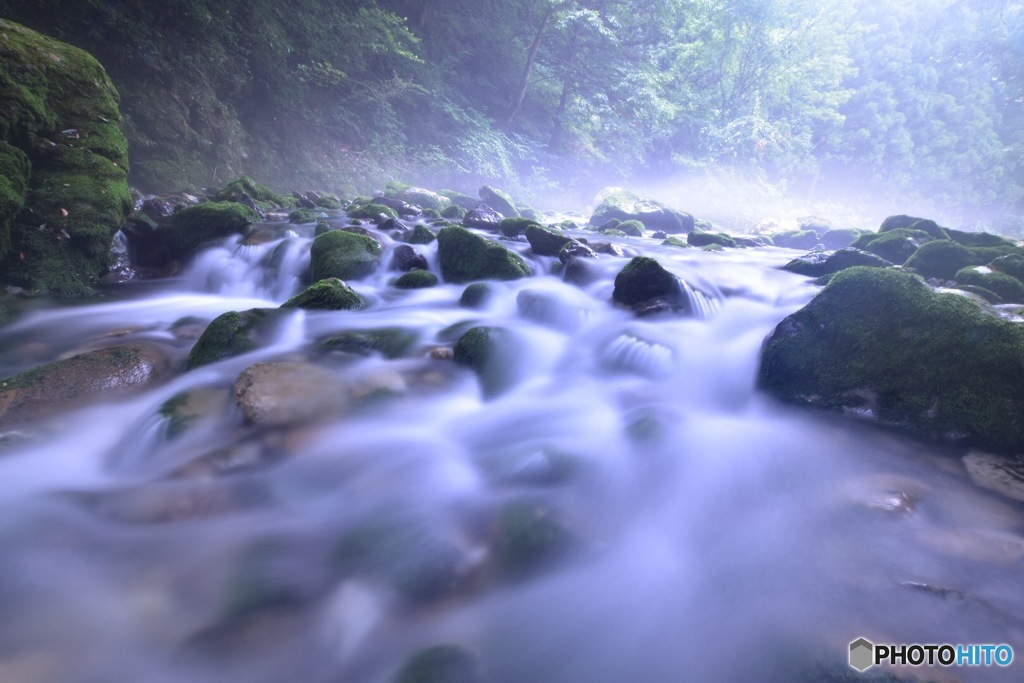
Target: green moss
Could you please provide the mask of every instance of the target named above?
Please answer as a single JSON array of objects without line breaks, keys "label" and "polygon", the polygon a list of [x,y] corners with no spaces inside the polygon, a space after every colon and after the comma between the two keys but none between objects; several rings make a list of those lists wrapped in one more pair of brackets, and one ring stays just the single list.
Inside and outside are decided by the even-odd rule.
[{"label": "green moss", "polygon": [[613,301],[627,305],[634,305],[656,297],[677,297],[680,292],[680,286],[676,277],[665,269],[652,257],[636,256],[616,275],[613,293]]},{"label": "green moss", "polygon": [[232,234],[243,233],[249,225],[258,219],[257,214],[250,208],[234,202],[213,202],[184,207],[173,215],[170,226],[165,230],[164,237],[165,244],[174,256],[184,258],[192,254],[202,246],[224,238]]},{"label": "green moss", "polygon": [[954,287],[956,289],[970,293],[980,297],[986,302],[990,304],[1002,304],[1003,300],[1000,296],[993,292],[980,286],[972,285],[963,285],[959,284]]},{"label": "green moss", "polygon": [[953,279],[958,271],[971,263],[972,259],[971,255],[965,247],[948,239],[936,239],[920,246],[905,262],[905,266],[914,270],[927,278]]},{"label": "green moss", "polygon": [[827,230],[821,237],[821,242],[828,250],[836,250],[851,246],[852,244],[861,234],[859,230],[855,228],[840,228]]},{"label": "green moss", "polygon": [[627,237],[626,233],[616,228],[602,228],[599,232],[600,235],[611,237]]},{"label": "green moss", "polygon": [[415,331],[395,327],[370,330],[355,331],[333,336],[320,343],[319,348],[324,351],[338,351],[363,356],[378,354],[386,358],[396,358],[406,354],[416,341],[418,337]]},{"label": "green moss", "polygon": [[442,218],[458,221],[462,220],[467,212],[467,210],[459,206],[452,204],[443,209],[440,214]]},{"label": "green moss", "polygon": [[280,207],[294,205],[295,200],[275,192],[266,186],[257,183],[247,176],[243,176],[238,179],[229,183],[220,190],[210,195],[210,200],[215,201],[244,202],[247,197],[257,202],[268,202]]},{"label": "green moss", "polygon": [[785,248],[806,250],[814,248],[820,241],[818,234],[813,231],[807,230],[791,230],[774,233],[770,236],[774,246]]},{"label": "green moss", "polygon": [[414,225],[414,227],[410,235],[406,240],[409,244],[428,244],[433,242],[436,238],[435,233],[428,228],[420,224]]},{"label": "green moss", "polygon": [[1010,247],[1015,246],[1013,242],[1000,236],[982,232],[969,232],[952,229],[946,229],[949,238],[968,247]]},{"label": "green moss", "polygon": [[722,233],[713,233],[694,230],[688,234],[687,240],[690,245],[698,247],[704,247],[712,245],[717,245],[724,247],[736,248],[738,245],[734,239],[727,235]]},{"label": "green moss", "polygon": [[304,224],[317,222],[326,217],[323,211],[308,209],[297,209],[290,212],[288,216],[289,222],[295,224]]},{"label": "green moss", "polygon": [[969,266],[957,272],[954,278],[959,285],[970,285],[983,288],[995,293],[1006,303],[1024,303],[1024,283],[1013,277],[984,266]]},{"label": "green moss", "polygon": [[258,334],[276,321],[277,309],[251,309],[243,312],[229,311],[215,318],[204,331],[191,350],[188,359],[187,368],[191,369],[216,362],[254,350],[259,346]]},{"label": "green moss", "polygon": [[393,683],[483,683],[484,678],[479,660],[471,651],[457,645],[444,645],[429,648],[416,653],[407,660],[393,679]]},{"label": "green moss", "polygon": [[525,233],[526,229],[532,225],[539,225],[536,221],[522,217],[511,217],[503,219],[499,225],[499,230],[503,236],[511,238],[517,237]]},{"label": "green moss", "polygon": [[782,269],[795,273],[812,277],[818,277],[838,272],[845,269],[858,266],[875,267],[889,267],[893,264],[874,254],[853,248],[846,248],[831,252],[816,252],[805,255],[790,262]]},{"label": "green moss", "polygon": [[398,214],[391,208],[383,205],[371,203],[351,208],[348,212],[349,218],[368,220],[376,222],[382,220],[382,218],[399,218]]},{"label": "green moss", "polygon": [[853,247],[874,253],[897,265],[903,265],[914,253],[919,247],[933,239],[927,232],[903,228],[896,228],[883,233],[869,233],[861,236],[853,242]]},{"label": "green moss", "polygon": [[669,236],[660,243],[665,246],[670,246],[682,248],[692,248],[688,241],[679,237],[675,236]]},{"label": "green moss", "polygon": [[643,237],[644,233],[644,225],[640,221],[633,219],[620,222],[616,227],[620,231],[629,236]]},{"label": "green moss", "polygon": [[620,189],[609,194],[596,209],[590,220],[591,225],[602,225],[610,219],[617,219],[621,221],[636,220],[643,224],[646,229],[663,231],[670,234],[674,234],[692,231],[695,226],[693,215],[670,208],[652,199],[641,197],[627,190]]},{"label": "green moss", "polygon": [[469,284],[464,290],[460,298],[459,306],[466,308],[480,309],[484,307],[494,294],[492,286],[486,283],[480,282]]},{"label": "green moss", "polygon": [[314,239],[310,257],[312,280],[317,281],[327,278],[338,278],[342,280],[355,280],[366,276],[376,269],[381,257],[381,247],[374,239],[368,236],[340,230],[328,232]]},{"label": "green moss", "polygon": [[880,233],[902,228],[907,228],[923,219],[916,217],[905,215],[893,215],[884,219],[878,231]]},{"label": "green moss", "polygon": [[440,191],[439,194],[449,199],[455,205],[467,210],[475,208],[480,202],[480,200],[455,190],[446,189]]},{"label": "green moss", "polygon": [[436,286],[438,282],[437,277],[429,271],[417,268],[406,272],[395,281],[394,286],[399,289],[413,289],[428,288]]},{"label": "green moss", "polygon": [[781,398],[832,408],[870,409],[880,420],[936,437],[961,440],[1002,452],[1020,453],[1024,445],[1024,417],[1019,408],[1024,400],[1024,329],[982,311],[975,303],[961,296],[937,294],[915,276],[893,269],[852,268],[841,272],[807,306],[781,322],[763,346],[758,383],[761,388]]},{"label": "green moss", "polygon": [[439,211],[432,209],[423,209],[421,214],[424,220],[431,220],[433,225],[434,222],[443,220],[443,217]]},{"label": "green moss", "polygon": [[513,217],[518,217],[519,213],[511,196],[502,190],[485,185],[480,188],[479,194],[483,202],[497,212],[506,218]]},{"label": "green moss", "polygon": [[1017,254],[1010,254],[994,259],[989,265],[1000,272],[1004,273],[1013,277],[1020,281],[1024,282],[1024,256]]},{"label": "green moss", "polygon": [[967,246],[967,250],[971,257],[971,265],[985,265],[990,263],[1000,257],[1011,255],[1024,255],[1024,249],[1011,245],[985,247],[977,246]]},{"label": "green moss", "polygon": [[399,183],[389,182],[385,190],[385,196],[397,199],[404,202],[421,207],[425,211],[429,211],[437,213],[454,206],[451,200],[440,194],[421,188],[406,185]]},{"label": "green moss", "polygon": [[9,252],[11,237],[11,225],[14,218],[25,204],[31,170],[31,165],[26,155],[20,150],[0,140],[0,263]]},{"label": "green moss", "polygon": [[557,256],[560,250],[567,245],[576,241],[557,230],[530,223],[525,228],[525,234],[534,253],[543,256]]},{"label": "green moss", "polygon": [[366,300],[338,278],[328,278],[319,281],[307,288],[284,303],[280,308],[299,308],[311,310],[358,310],[366,307]]},{"label": "green moss", "polygon": [[512,280],[531,275],[531,269],[521,257],[495,242],[476,235],[461,227],[449,227],[441,230],[437,237],[438,241],[438,257],[442,275],[447,282],[458,283],[481,279]]}]

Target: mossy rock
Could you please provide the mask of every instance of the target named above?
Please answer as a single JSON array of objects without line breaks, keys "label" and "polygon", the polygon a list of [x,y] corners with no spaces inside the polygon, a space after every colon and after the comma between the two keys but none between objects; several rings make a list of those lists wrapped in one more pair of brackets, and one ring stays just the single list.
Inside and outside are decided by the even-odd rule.
[{"label": "mossy rock", "polygon": [[328,217],[323,211],[312,209],[295,209],[288,214],[288,219],[290,223],[298,225],[318,222]]},{"label": "mossy rock", "polygon": [[416,268],[406,272],[395,281],[394,286],[399,289],[418,289],[434,287],[438,284],[438,278],[432,273],[423,269]]},{"label": "mossy rock", "polygon": [[210,195],[210,200],[218,202],[222,201],[242,203],[246,203],[250,199],[258,203],[269,204],[278,207],[294,205],[294,199],[280,194],[265,186],[257,183],[247,176],[243,176],[238,179],[227,184],[220,190]]},{"label": "mossy rock", "polygon": [[644,224],[637,220],[633,219],[620,222],[615,228],[628,236],[640,237],[644,236]]},{"label": "mossy rock", "polygon": [[562,248],[576,241],[574,239],[563,235],[560,231],[535,224],[530,224],[525,229],[525,234],[535,254],[543,256],[557,256]]},{"label": "mossy rock", "polygon": [[540,223],[542,222],[544,217],[540,212],[529,205],[519,204],[516,207],[521,217],[526,218],[535,222]]},{"label": "mossy rock", "polygon": [[515,217],[519,217],[519,213],[511,196],[505,192],[499,189],[485,185],[479,189],[479,194],[483,202],[490,207],[506,218]]},{"label": "mossy rock", "polygon": [[447,282],[460,283],[481,279],[512,280],[531,275],[531,269],[521,257],[496,242],[480,237],[463,228],[457,227],[448,227],[441,230],[438,235],[438,257],[442,275]]},{"label": "mossy rock", "polygon": [[451,201],[453,205],[458,206],[468,211],[474,208],[480,203],[479,199],[454,190],[446,189],[437,193]]},{"label": "mossy rock", "polygon": [[609,237],[627,237],[626,233],[616,228],[602,228],[599,232],[599,234]]},{"label": "mossy rock", "polygon": [[1017,254],[1008,254],[1010,255],[1001,256],[993,260],[989,265],[993,269],[1006,274],[1024,282],[1024,256]]},{"label": "mossy rock", "polygon": [[1011,255],[1019,255],[1024,256],[1024,249],[1011,244],[997,246],[967,246],[966,248],[971,257],[971,265],[986,265],[1001,257]]},{"label": "mossy rock", "polygon": [[389,359],[401,357],[407,353],[418,340],[418,336],[415,331],[398,327],[383,328],[348,332],[330,337],[321,342],[317,347],[322,351],[337,351],[360,356],[379,355]]},{"label": "mossy rock", "polygon": [[906,215],[893,215],[884,219],[878,231],[880,233],[887,232],[895,229],[908,228],[914,224],[925,219]]},{"label": "mossy rock", "polygon": [[408,244],[429,244],[436,240],[436,234],[428,228],[420,224],[414,226],[412,231],[405,240]]},{"label": "mossy rock", "polygon": [[203,246],[213,243],[230,235],[244,233],[253,222],[258,220],[258,216],[251,208],[235,202],[211,202],[184,207],[173,215],[171,223],[164,231],[164,243],[174,257],[184,259],[192,255]]},{"label": "mossy rock", "polygon": [[441,217],[447,219],[454,221],[461,221],[465,216],[468,210],[454,204],[448,206],[440,212]]},{"label": "mossy rock", "polygon": [[343,280],[357,280],[370,274],[378,267],[382,252],[380,245],[371,237],[341,230],[329,232],[315,238],[311,246],[310,263],[312,279],[318,281],[328,278],[337,278]]},{"label": "mossy rock", "polygon": [[342,280],[333,277],[321,280],[312,285],[282,304],[280,308],[300,308],[310,310],[360,310],[367,305],[365,299],[353,290]]},{"label": "mossy rock", "polygon": [[995,293],[982,287],[976,285],[956,284],[955,289],[969,293],[979,297],[987,303],[995,305],[1004,303],[1003,299]]},{"label": "mossy rock", "polygon": [[410,186],[399,183],[389,182],[385,189],[385,196],[420,207],[425,210],[441,212],[450,207],[454,206],[450,199],[440,194],[422,188]]},{"label": "mossy rock", "polygon": [[712,245],[717,245],[723,247],[735,248],[739,246],[734,239],[728,235],[721,233],[714,233],[695,230],[687,234],[687,242],[691,245],[697,247],[706,247]]},{"label": "mossy rock", "polygon": [[827,250],[836,250],[848,247],[862,234],[857,228],[836,228],[828,230],[821,235],[820,241]]},{"label": "mossy rock", "polygon": [[948,238],[968,247],[1013,247],[1014,243],[1012,241],[997,235],[983,232],[969,232],[946,228],[945,232],[948,234]]},{"label": "mossy rock", "polygon": [[783,269],[787,271],[811,277],[818,277],[838,272],[845,269],[858,266],[890,268],[893,264],[875,254],[853,248],[845,248],[830,252],[814,252],[798,258],[785,265]]},{"label": "mossy rock", "polygon": [[220,315],[209,324],[191,350],[187,362],[187,369],[192,369],[252,351],[260,347],[266,338],[276,329],[276,325],[281,313],[280,309],[251,309],[243,312],[230,311]]},{"label": "mossy rock", "polygon": [[490,301],[494,294],[493,287],[487,283],[481,282],[477,282],[469,285],[464,289],[460,299],[459,305],[464,308],[481,309]]},{"label": "mossy rock", "polygon": [[502,220],[499,225],[499,231],[504,237],[514,238],[524,234],[527,228],[534,225],[539,225],[535,220],[522,217],[510,217]]},{"label": "mossy rock", "polygon": [[957,272],[954,278],[959,285],[970,285],[983,288],[995,293],[1006,303],[1024,303],[1024,283],[1014,277],[985,266],[969,266]]},{"label": "mossy rock", "polygon": [[513,384],[515,377],[513,365],[517,354],[513,339],[507,330],[497,327],[478,326],[471,328],[462,334],[453,348],[454,361],[458,364],[471,368],[479,377],[484,398],[491,398],[501,393]]},{"label": "mossy rock", "polygon": [[13,376],[0,380],[0,424],[8,424],[38,418],[58,409],[96,399],[103,394],[116,394],[132,388],[148,385],[163,375],[168,368],[167,358],[155,348],[143,346],[117,346],[84,353],[37,367]]},{"label": "mossy rock", "polygon": [[178,438],[201,422],[226,411],[232,403],[231,393],[228,389],[216,387],[200,387],[176,394],[161,405],[158,412],[167,421],[166,432],[167,439],[172,440]]},{"label": "mossy rock", "polygon": [[455,645],[441,645],[422,650],[411,656],[402,666],[391,683],[484,683],[485,679],[479,659],[475,653],[463,647]]},{"label": "mossy rock", "polygon": [[515,578],[534,573],[545,568],[568,553],[572,544],[572,537],[568,529],[560,519],[556,511],[543,502],[527,499],[510,502],[504,505],[499,514],[498,563],[503,574]]},{"label": "mossy rock", "polygon": [[122,132],[118,93],[100,64],[85,52],[11,22],[0,19],[0,114],[0,281],[65,296],[88,294],[108,266],[108,253],[114,233],[124,225],[132,208],[127,179],[127,142]]},{"label": "mossy rock", "polygon": [[601,225],[613,218],[621,221],[636,220],[641,222],[647,230],[660,230],[669,234],[688,233],[694,229],[694,218],[690,214],[670,208],[652,199],[641,197],[627,190],[617,189],[604,199],[594,212],[590,219],[591,225]]},{"label": "mossy rock", "polygon": [[661,242],[662,245],[667,246],[671,246],[681,248],[692,248],[692,245],[685,239],[675,236],[669,236]]},{"label": "mossy rock", "polygon": [[897,265],[902,265],[916,252],[919,247],[933,239],[927,232],[906,228],[896,228],[883,233],[870,233],[863,235],[855,240],[852,247],[872,252]]},{"label": "mossy rock", "polygon": [[853,268],[834,274],[829,284],[805,307],[781,322],[763,345],[758,387],[782,399],[827,408],[869,412],[880,421],[933,437],[973,444],[999,452],[1018,453],[1024,449],[1024,419],[1019,408],[1024,400],[1024,329],[983,311],[978,305],[962,296],[934,292],[916,276],[895,269]]},{"label": "mossy rock", "polygon": [[972,257],[968,249],[957,243],[947,239],[936,239],[920,246],[905,262],[905,266],[914,270],[927,278],[953,279],[958,271],[972,263]]},{"label": "mossy rock", "polygon": [[630,306],[658,297],[679,298],[681,294],[681,288],[677,277],[663,268],[655,259],[643,256],[636,256],[616,275],[613,293],[613,301]]},{"label": "mossy rock", "polygon": [[357,206],[349,209],[348,214],[349,218],[379,222],[388,218],[399,218],[398,213],[392,208],[380,204],[370,203]]},{"label": "mossy rock", "polygon": [[774,246],[785,248],[807,250],[812,249],[820,243],[820,237],[816,232],[809,230],[790,230],[773,233],[770,237]]}]

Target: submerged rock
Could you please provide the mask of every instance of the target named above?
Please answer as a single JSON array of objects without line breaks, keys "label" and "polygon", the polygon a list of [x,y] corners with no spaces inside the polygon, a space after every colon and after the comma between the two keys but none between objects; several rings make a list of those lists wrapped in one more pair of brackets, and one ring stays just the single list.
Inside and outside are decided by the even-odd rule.
[{"label": "submerged rock", "polygon": [[310,264],[312,279],[317,281],[329,278],[337,278],[341,280],[357,280],[370,274],[378,267],[382,251],[379,243],[371,237],[342,230],[328,232],[319,236],[312,243],[310,254]]},{"label": "submerged rock", "polygon": [[416,268],[405,273],[396,280],[394,286],[399,289],[417,289],[428,288],[436,286],[438,282],[436,275],[424,269]]},{"label": "submerged rock", "polygon": [[282,313],[281,309],[251,309],[243,312],[230,311],[218,316],[209,324],[193,347],[188,357],[187,368],[191,369],[239,355],[257,349],[272,334]]},{"label": "submerged rock", "polygon": [[391,264],[391,268],[402,272],[406,272],[415,269],[428,270],[428,263],[425,257],[410,246],[404,244],[396,246],[393,252]]},{"label": "submerged rock", "polygon": [[441,230],[438,236],[438,257],[442,275],[447,282],[460,283],[481,279],[512,280],[531,275],[531,269],[521,257],[496,242],[489,240],[458,227],[449,227]]},{"label": "submerged rock", "polygon": [[254,364],[241,373],[234,384],[233,393],[248,421],[255,424],[281,426],[305,421],[344,410],[348,402],[348,397],[338,381],[322,367],[304,362],[270,362]]},{"label": "submerged rock", "polygon": [[485,679],[478,656],[466,648],[455,645],[441,645],[422,650],[411,656],[403,665],[391,683],[484,683]]},{"label": "submerged rock", "polygon": [[897,270],[859,267],[841,271],[806,307],[782,321],[764,343],[758,379],[758,387],[782,399],[873,416],[883,422],[939,438],[976,444],[1003,452],[1024,451],[1024,426],[1019,407],[1024,403],[1024,329],[989,314],[963,296],[936,293],[914,276]]},{"label": "submerged rock", "polygon": [[99,394],[113,394],[152,383],[166,372],[169,365],[167,357],[157,348],[149,346],[116,346],[85,353],[37,367],[0,381],[0,425],[34,419],[88,399],[92,400]]},{"label": "submerged rock", "polygon": [[513,384],[515,377],[515,360],[517,356],[510,333],[503,328],[479,326],[469,329],[459,339],[453,349],[453,358],[456,363],[471,368],[479,377],[484,396],[490,398],[500,393]]},{"label": "submerged rock", "polygon": [[565,555],[572,545],[572,537],[568,529],[552,507],[542,502],[528,499],[520,499],[507,504],[500,510],[499,521],[498,560],[501,571],[511,577],[519,577],[541,570]]}]

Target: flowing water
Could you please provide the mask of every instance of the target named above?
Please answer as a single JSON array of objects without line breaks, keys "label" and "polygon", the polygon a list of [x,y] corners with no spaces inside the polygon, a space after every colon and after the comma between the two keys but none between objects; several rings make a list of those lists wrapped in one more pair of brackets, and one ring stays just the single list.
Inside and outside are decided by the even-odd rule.
[{"label": "flowing water", "polygon": [[[577,288],[550,274],[494,285],[496,293],[483,310],[459,307],[463,285],[396,291],[386,269],[351,285],[372,303],[363,312],[292,312],[260,350],[184,373],[130,397],[99,400],[7,437],[0,461],[0,682],[388,682],[409,655],[430,645],[457,644],[477,654],[490,682],[787,681],[810,660],[834,663],[844,672],[847,643],[862,635],[876,642],[1024,643],[1024,591],[1020,590],[1024,537],[1021,505],[971,485],[956,451],[910,439],[855,421],[777,404],[754,389],[760,343],[779,321],[814,296],[808,280],[776,269],[795,253],[773,248],[712,253],[658,246],[654,240],[625,238],[626,252],[654,255],[687,284],[697,316],[638,319],[610,304],[613,278],[627,260],[602,256],[595,283]],[[28,310],[0,332],[0,376],[105,344],[144,343],[163,347],[180,367],[196,335],[181,332],[224,311],[276,306],[300,289],[311,237],[300,230],[252,247],[233,239],[203,253],[177,280],[117,288],[103,302]],[[240,372],[257,361],[313,358],[347,400],[324,419],[276,427],[249,425],[228,392]],[[505,574],[498,567],[501,511],[514,504],[555,520],[566,549],[532,571]],[[485,396],[474,373],[429,355],[477,323],[503,327],[513,340],[503,369],[504,392]],[[405,329],[413,344],[396,359],[314,353],[315,343],[341,331]],[[216,398],[184,435],[173,435],[160,406],[179,393],[201,389]],[[376,553],[377,562],[349,564],[336,560],[348,538],[386,544],[397,532],[406,546]],[[1020,680],[1018,661],[1009,669],[930,670],[934,680]],[[399,577],[438,570],[447,582],[441,590],[407,590]],[[507,243],[548,274],[555,260],[530,256],[526,244]],[[419,248],[437,273],[436,244]],[[384,235],[386,265],[394,244]]]}]

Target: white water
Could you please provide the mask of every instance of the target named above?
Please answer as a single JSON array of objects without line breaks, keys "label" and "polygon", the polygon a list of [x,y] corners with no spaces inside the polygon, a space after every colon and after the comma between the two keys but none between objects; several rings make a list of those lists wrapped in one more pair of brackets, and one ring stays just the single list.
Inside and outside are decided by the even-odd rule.
[{"label": "white water", "polygon": [[[778,405],[753,390],[760,343],[779,321],[814,296],[806,280],[774,269],[794,254],[777,248],[709,253],[668,248],[637,238],[622,240],[629,253],[653,254],[693,290],[701,317],[640,319],[610,305],[613,277],[627,260],[601,257],[599,281],[581,290],[549,275],[493,285],[498,293],[483,311],[458,308],[462,285],[404,292],[389,288],[386,269],[352,285],[373,303],[361,312],[295,312],[262,350],[186,373],[128,399],[101,401],[59,417],[33,438],[0,453],[0,682],[388,682],[408,654],[435,644],[458,643],[477,652],[492,682],[737,681],[788,680],[787,656],[807,652],[842,665],[848,643],[861,635],[877,642],[988,642],[1024,645],[1024,594],[1020,587],[1024,540],[1020,505],[973,487],[954,452],[877,430],[860,423]],[[308,254],[308,237],[291,236],[259,247],[228,242],[199,256],[185,277],[143,297],[30,313],[0,331],[0,370],[10,373],[80,350],[138,341],[165,345],[180,364],[193,341],[175,335],[175,320],[278,304],[296,292]],[[311,343],[340,331],[409,327],[418,341],[406,357],[324,365],[342,387],[389,387],[386,397],[357,401],[333,420],[291,428],[255,428],[229,399],[179,439],[168,439],[160,404],[185,389],[230,387],[240,372],[257,361],[312,356]],[[410,605],[375,571],[335,572],[329,559],[340,538],[370,519],[414,523],[461,549],[467,580],[440,601]],[[495,513],[503,503],[524,497],[555,512],[576,539],[571,553],[558,564],[523,579],[502,579],[492,572]],[[506,369],[512,388],[486,401],[474,374],[428,357],[431,347],[453,344],[460,330],[477,323],[505,327],[516,341]],[[224,618],[241,568],[265,547],[274,549],[259,569],[293,598],[245,620]],[[1009,669],[928,671],[942,680],[1016,680],[1020,663]],[[895,490],[916,501],[910,515],[872,509]],[[550,306],[520,310],[519,294],[542,292]],[[552,477],[553,453],[576,464],[567,477]],[[959,592],[951,597],[909,587],[910,582]],[[437,272],[436,247],[418,247]],[[554,260],[538,258],[534,271],[548,273]]]}]

